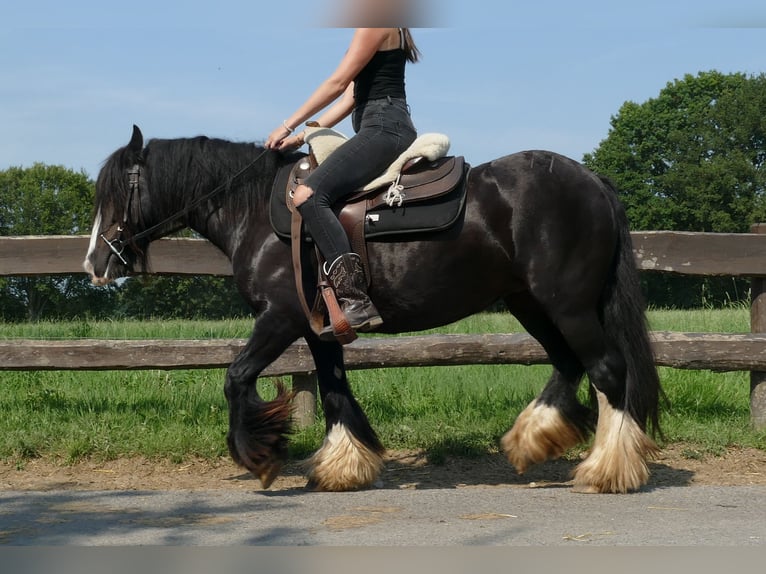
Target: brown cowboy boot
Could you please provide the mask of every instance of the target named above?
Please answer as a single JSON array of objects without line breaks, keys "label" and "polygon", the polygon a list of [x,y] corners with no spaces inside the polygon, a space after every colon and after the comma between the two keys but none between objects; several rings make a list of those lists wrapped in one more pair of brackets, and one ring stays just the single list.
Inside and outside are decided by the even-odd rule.
[{"label": "brown cowboy boot", "polygon": [[368,332],[381,325],[383,321],[374,305],[367,294],[367,284],[364,270],[360,256],[355,253],[344,253],[329,265],[329,269],[325,267],[326,274],[335,291],[337,297],[346,318],[353,329],[360,332]]}]

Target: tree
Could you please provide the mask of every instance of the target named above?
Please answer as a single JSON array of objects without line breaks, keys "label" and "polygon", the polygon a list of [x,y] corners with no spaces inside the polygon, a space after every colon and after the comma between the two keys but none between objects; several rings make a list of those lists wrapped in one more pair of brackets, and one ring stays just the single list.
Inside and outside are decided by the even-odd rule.
[{"label": "tree", "polygon": [[[583,161],[589,168],[612,179],[618,188],[633,229],[726,232],[747,232],[752,223],[766,221],[766,109],[766,75],[750,76],[709,71],[670,82],[657,97],[640,104],[626,101],[611,121],[611,128],[607,137],[592,154],[586,154]],[[655,276],[646,280],[650,301],[656,304],[682,306],[710,301],[719,301],[747,293],[747,286],[724,279],[670,281],[665,277]]]},{"label": "tree", "polygon": [[[0,236],[21,235],[80,234],[89,233],[95,186],[84,172],[77,173],[60,166],[49,166],[37,163],[30,168],[15,167],[0,172]],[[98,314],[109,307],[113,291],[92,288],[87,277],[83,275],[16,277],[2,278],[3,295],[0,299],[0,318],[7,320],[38,320],[44,316],[57,317],[81,314]]]},{"label": "tree", "polygon": [[[249,316],[252,311],[239,294],[234,283],[233,277],[199,276],[176,276],[144,275],[129,279],[123,283],[117,295],[117,310],[121,316],[147,319],[151,318],[196,319],[214,319]],[[177,232],[174,236],[198,238],[202,237],[189,228]]]},{"label": "tree", "polygon": [[142,276],[128,279],[118,291],[117,308],[122,316],[143,318],[214,319],[248,316],[252,311],[237,292],[232,277],[217,277],[195,276],[190,277],[168,276]]}]

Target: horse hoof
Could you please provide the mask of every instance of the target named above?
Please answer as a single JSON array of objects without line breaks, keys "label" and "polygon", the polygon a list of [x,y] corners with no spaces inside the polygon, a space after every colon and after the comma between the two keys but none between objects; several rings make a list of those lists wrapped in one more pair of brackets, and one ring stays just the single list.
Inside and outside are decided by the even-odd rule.
[{"label": "horse hoof", "polygon": [[272,464],[267,468],[258,473],[258,477],[264,490],[268,489],[272,484],[278,475],[282,465],[280,464]]},{"label": "horse hoof", "polygon": [[307,461],[309,484],[313,490],[328,491],[347,491],[363,489],[375,484],[382,469],[383,465],[382,455],[367,447],[351,434],[343,424],[336,423],[326,437],[322,447]]},{"label": "horse hoof", "polygon": [[507,458],[519,474],[523,474],[529,466],[560,457],[566,451],[584,440],[584,435],[578,428],[567,421],[556,408],[542,404],[535,398],[518,417],[513,427],[501,438],[501,446]]},{"label": "horse hoof", "polygon": [[574,471],[575,486],[578,492],[615,493],[626,493],[638,490],[648,482],[650,473],[647,460],[655,457],[659,451],[657,445],[646,434],[632,417],[624,411],[612,407],[603,393],[597,392],[599,407],[599,419],[593,446],[588,456]]},{"label": "horse hoof", "polygon": [[572,489],[572,492],[583,494],[600,494],[601,492],[596,486],[592,485],[581,485],[575,484]]}]

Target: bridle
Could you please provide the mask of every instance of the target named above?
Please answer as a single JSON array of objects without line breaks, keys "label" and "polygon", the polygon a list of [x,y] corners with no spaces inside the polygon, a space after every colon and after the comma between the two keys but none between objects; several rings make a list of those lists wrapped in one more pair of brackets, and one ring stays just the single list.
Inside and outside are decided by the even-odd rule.
[{"label": "bridle", "polygon": [[[138,240],[150,236],[157,231],[165,228],[224,190],[229,188],[235,180],[239,178],[254,166],[270,149],[264,148],[262,152],[252,161],[233,175],[225,182],[160,222],[126,239],[122,236],[128,227],[130,208],[134,197],[140,196],[140,185],[142,170],[141,164],[137,163],[128,170],[128,197],[121,222],[117,227],[117,236],[110,241],[106,238],[104,233],[100,233],[100,238],[106,243],[112,253],[125,265],[130,266],[123,254],[128,246]],[[185,224],[177,227],[177,231],[186,226]]]},{"label": "bridle", "polygon": [[[113,254],[118,257],[125,266],[129,265],[123,254],[129,242],[123,238],[123,233],[127,226],[130,207],[132,202],[133,196],[140,194],[140,187],[141,169],[140,164],[136,164],[128,170],[128,174],[129,192],[123,215],[121,224],[117,225],[117,236],[110,241],[105,237],[104,232],[100,234],[101,239],[105,242]],[[135,241],[136,236],[133,236],[130,241]]]}]

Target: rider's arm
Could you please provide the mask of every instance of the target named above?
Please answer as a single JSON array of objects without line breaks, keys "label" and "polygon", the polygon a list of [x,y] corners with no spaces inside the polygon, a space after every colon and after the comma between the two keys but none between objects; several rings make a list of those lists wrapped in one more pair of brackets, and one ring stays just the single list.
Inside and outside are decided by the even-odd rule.
[{"label": "rider's arm", "polygon": [[333,127],[348,116],[352,112],[355,105],[354,94],[354,82],[351,82],[346,89],[341,98],[337,100],[334,104],[327,109],[325,113],[320,116],[317,121],[321,127]]},{"label": "rider's arm", "polygon": [[[335,100],[348,89],[354,79],[388,38],[389,28],[360,28],[355,31],[349,48],[337,68],[292,115],[284,121],[284,126],[293,129],[301,124]],[[267,147],[273,147],[288,135],[287,129],[277,128],[269,137],[267,141]],[[345,111],[345,107],[338,110]],[[345,101],[344,106],[349,104]]]},{"label": "rider's arm", "polygon": [[[339,99],[331,106],[316,120],[320,127],[333,127],[348,116],[353,110],[355,104],[354,95],[354,83],[352,82],[348,87],[341,98]],[[278,147],[279,150],[286,150],[295,149],[301,146],[305,143],[305,131],[301,131],[290,136],[282,140]]]},{"label": "rider's arm", "polygon": [[360,28],[355,31],[349,48],[337,68],[314,92],[294,114],[287,118],[286,123],[289,127],[293,128],[299,125],[324,108],[346,91],[348,87],[388,37],[390,31],[385,28]]}]

